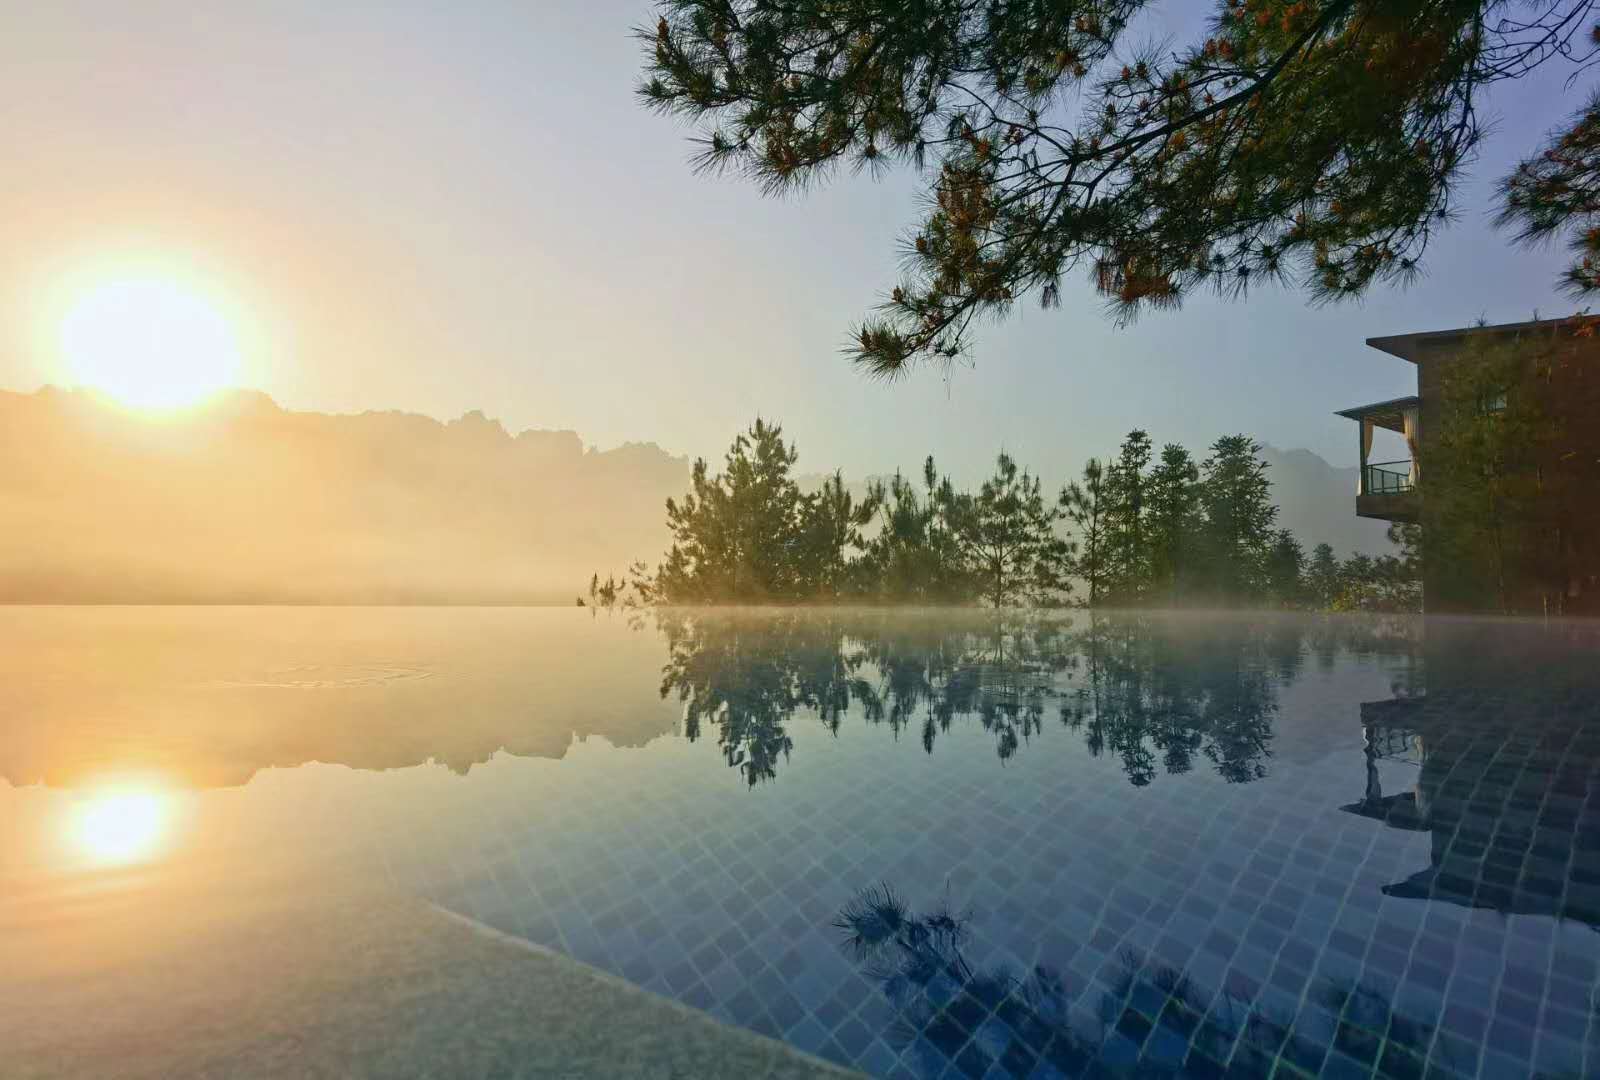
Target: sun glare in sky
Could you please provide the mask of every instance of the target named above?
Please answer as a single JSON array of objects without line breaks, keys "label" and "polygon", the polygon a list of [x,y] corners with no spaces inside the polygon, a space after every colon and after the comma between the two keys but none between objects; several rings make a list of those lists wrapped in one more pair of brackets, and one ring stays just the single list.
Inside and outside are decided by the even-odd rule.
[{"label": "sun glare in sky", "polygon": [[171,277],[123,277],[89,286],[71,302],[60,324],[60,349],[69,374],[76,384],[98,390],[130,407],[156,410],[179,408],[197,403],[236,382],[240,374],[241,357],[235,329],[223,311],[199,290]]},{"label": "sun glare in sky", "polygon": [[70,834],[73,845],[79,854],[98,866],[118,866],[144,861],[159,853],[168,838],[173,807],[171,794],[154,785],[120,785],[93,792],[75,806],[71,817]]}]

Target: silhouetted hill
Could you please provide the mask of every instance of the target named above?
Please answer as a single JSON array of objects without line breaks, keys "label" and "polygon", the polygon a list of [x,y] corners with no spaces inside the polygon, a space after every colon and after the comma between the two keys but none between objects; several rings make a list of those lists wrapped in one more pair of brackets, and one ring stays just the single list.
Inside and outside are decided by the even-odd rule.
[{"label": "silhouetted hill", "polygon": [[1273,497],[1280,508],[1278,525],[1292,530],[1308,553],[1319,542],[1329,542],[1341,559],[1356,551],[1374,556],[1396,552],[1386,537],[1387,523],[1355,516],[1358,467],[1335,467],[1305,448],[1283,451],[1267,445],[1259,456],[1268,463]]},{"label": "silhouetted hill", "polygon": [[587,452],[576,432],[530,430],[513,435],[478,411],[446,423],[399,411],[336,415],[284,410],[262,393],[236,391],[192,412],[156,420],[122,411],[91,394],[47,388],[31,395],[0,392],[0,593],[3,602],[568,602],[593,570],[622,569],[630,559],[655,556],[667,543],[661,503],[687,486],[687,463],[650,444]]}]

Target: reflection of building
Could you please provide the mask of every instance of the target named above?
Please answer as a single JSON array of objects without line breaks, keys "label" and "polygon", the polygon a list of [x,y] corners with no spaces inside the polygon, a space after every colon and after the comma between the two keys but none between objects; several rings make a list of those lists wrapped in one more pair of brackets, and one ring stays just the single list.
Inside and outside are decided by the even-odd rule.
[{"label": "reflection of building", "polygon": [[[1364,798],[1341,809],[1396,829],[1430,833],[1429,866],[1381,889],[1389,897],[1431,900],[1511,914],[1542,915],[1579,920],[1600,930],[1600,804],[1585,796],[1600,789],[1599,731],[1558,712],[1541,718],[1533,708],[1513,714],[1497,702],[1469,692],[1363,703],[1360,707],[1365,740],[1366,778]],[[1403,762],[1418,769],[1413,789],[1384,795],[1378,765],[1383,762]]]}]

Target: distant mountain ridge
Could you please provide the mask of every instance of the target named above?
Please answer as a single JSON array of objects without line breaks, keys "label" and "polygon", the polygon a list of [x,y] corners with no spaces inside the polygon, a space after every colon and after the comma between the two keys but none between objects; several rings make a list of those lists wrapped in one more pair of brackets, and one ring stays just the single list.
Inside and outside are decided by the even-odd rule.
[{"label": "distant mountain ridge", "polygon": [[1341,559],[1358,552],[1370,555],[1393,554],[1395,549],[1386,539],[1387,522],[1356,517],[1355,504],[1359,471],[1358,466],[1336,467],[1307,449],[1281,450],[1265,445],[1259,456],[1268,463],[1273,497],[1280,509],[1278,526],[1290,528],[1308,552],[1318,543],[1328,542]]},{"label": "distant mountain ridge", "polygon": [[[191,412],[153,421],[122,410],[89,393],[46,388],[34,394],[0,392],[0,603],[570,603],[594,571],[620,571],[634,559],[656,562],[669,542],[662,504],[689,487],[689,461],[648,442],[590,451],[571,429],[512,432],[476,410],[448,422],[396,411],[340,415],[286,410],[258,391],[233,391]],[[1382,524],[1354,517],[1355,469],[1336,469],[1308,451],[1264,449],[1281,517],[1308,548],[1325,539],[1341,554],[1387,551]]]},{"label": "distant mountain ridge", "polygon": [[397,411],[339,415],[284,410],[261,392],[235,391],[189,413],[153,421],[121,410],[88,393],[47,388],[34,394],[0,393],[0,551],[0,602],[171,602],[470,603],[569,602],[590,573],[661,551],[667,539],[661,503],[688,485],[688,462],[649,443],[587,452],[575,431],[528,430],[515,435],[477,411],[448,422]]}]

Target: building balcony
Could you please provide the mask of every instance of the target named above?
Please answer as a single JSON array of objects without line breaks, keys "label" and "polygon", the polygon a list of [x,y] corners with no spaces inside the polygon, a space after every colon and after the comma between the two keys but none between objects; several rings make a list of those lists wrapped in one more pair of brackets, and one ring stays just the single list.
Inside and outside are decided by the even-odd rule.
[{"label": "building balcony", "polygon": [[1415,491],[1415,464],[1409,460],[1366,464],[1358,494],[1381,495],[1397,495]]},{"label": "building balcony", "polygon": [[1418,490],[1418,468],[1414,457],[1395,461],[1373,462],[1369,460],[1375,429],[1381,428],[1401,434],[1415,456],[1418,436],[1419,398],[1411,396],[1340,411],[1338,415],[1358,421],[1360,426],[1359,449],[1360,460],[1356,506],[1357,516],[1397,522],[1416,522],[1420,515],[1420,494]]},{"label": "building balcony", "polygon": [[1420,509],[1420,498],[1416,484],[1414,462],[1406,460],[1392,462],[1370,463],[1363,467],[1360,489],[1358,489],[1356,511],[1358,516],[1390,521],[1417,522]]}]

